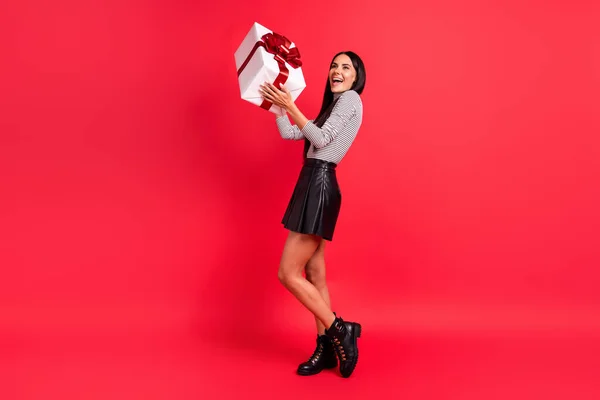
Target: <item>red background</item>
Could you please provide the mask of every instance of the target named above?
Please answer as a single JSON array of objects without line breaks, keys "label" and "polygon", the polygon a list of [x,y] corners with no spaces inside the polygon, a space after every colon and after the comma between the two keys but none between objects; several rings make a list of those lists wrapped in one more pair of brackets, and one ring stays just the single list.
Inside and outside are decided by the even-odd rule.
[{"label": "red background", "polygon": [[[410,1],[278,2],[98,1],[8,1],[0,4],[0,340],[3,399],[209,399],[256,396],[435,399],[599,398],[600,345],[599,238],[600,120],[598,106],[600,83],[599,6],[594,1]],[[310,354],[314,341],[314,320],[278,283],[276,273],[285,234],[280,222],[300,167],[302,144],[280,140],[272,115],[239,98],[233,54],[254,21],[292,38],[301,50],[307,87],[296,103],[308,117],[316,116],[330,60],[337,51],[351,49],[362,57],[368,70],[363,127],[338,172],[344,199],[336,237],[326,253],[334,309],[345,319],[360,321],[364,326],[359,367],[348,381],[330,372],[306,379],[294,375],[295,366]]]}]

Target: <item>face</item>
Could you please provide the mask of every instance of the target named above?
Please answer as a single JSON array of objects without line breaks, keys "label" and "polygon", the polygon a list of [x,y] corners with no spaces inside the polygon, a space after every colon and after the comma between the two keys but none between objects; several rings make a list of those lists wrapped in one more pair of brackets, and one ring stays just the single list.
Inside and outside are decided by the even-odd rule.
[{"label": "face", "polygon": [[356,79],[356,71],[350,58],[345,54],[341,54],[336,57],[331,65],[329,73],[329,80],[331,91],[334,93],[340,93],[349,90],[352,86]]}]

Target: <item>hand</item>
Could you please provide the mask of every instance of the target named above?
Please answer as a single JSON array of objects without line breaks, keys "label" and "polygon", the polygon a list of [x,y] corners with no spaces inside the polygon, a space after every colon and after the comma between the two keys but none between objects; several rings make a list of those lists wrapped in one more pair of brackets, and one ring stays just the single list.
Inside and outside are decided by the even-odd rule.
[{"label": "hand", "polygon": [[265,85],[261,85],[259,90],[264,99],[268,100],[275,105],[280,107],[284,110],[289,110],[294,103],[290,91],[281,84],[281,89],[276,88],[273,84],[266,82],[265,81]]}]

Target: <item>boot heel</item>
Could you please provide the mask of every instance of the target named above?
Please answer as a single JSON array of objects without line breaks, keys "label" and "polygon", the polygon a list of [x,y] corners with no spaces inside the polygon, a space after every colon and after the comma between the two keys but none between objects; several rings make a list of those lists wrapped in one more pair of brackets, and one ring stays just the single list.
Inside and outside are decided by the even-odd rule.
[{"label": "boot heel", "polygon": [[360,324],[355,322],[346,322],[342,319],[336,316],[336,317],[333,323],[325,332],[334,342],[334,349],[338,356],[340,368],[340,373],[342,377],[347,378],[352,374],[356,366],[358,359],[358,355],[357,338],[361,336],[362,328]]},{"label": "boot heel", "polygon": [[360,324],[355,324],[356,337],[359,338],[361,336],[361,332],[362,328]]}]

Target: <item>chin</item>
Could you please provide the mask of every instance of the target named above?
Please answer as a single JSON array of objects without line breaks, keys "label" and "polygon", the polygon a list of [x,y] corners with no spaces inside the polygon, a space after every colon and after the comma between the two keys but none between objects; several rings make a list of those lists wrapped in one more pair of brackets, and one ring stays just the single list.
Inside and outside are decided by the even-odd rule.
[{"label": "chin", "polygon": [[346,91],[350,89],[349,88],[339,87],[341,86],[332,87],[330,84],[330,89],[332,93],[341,93]]}]

